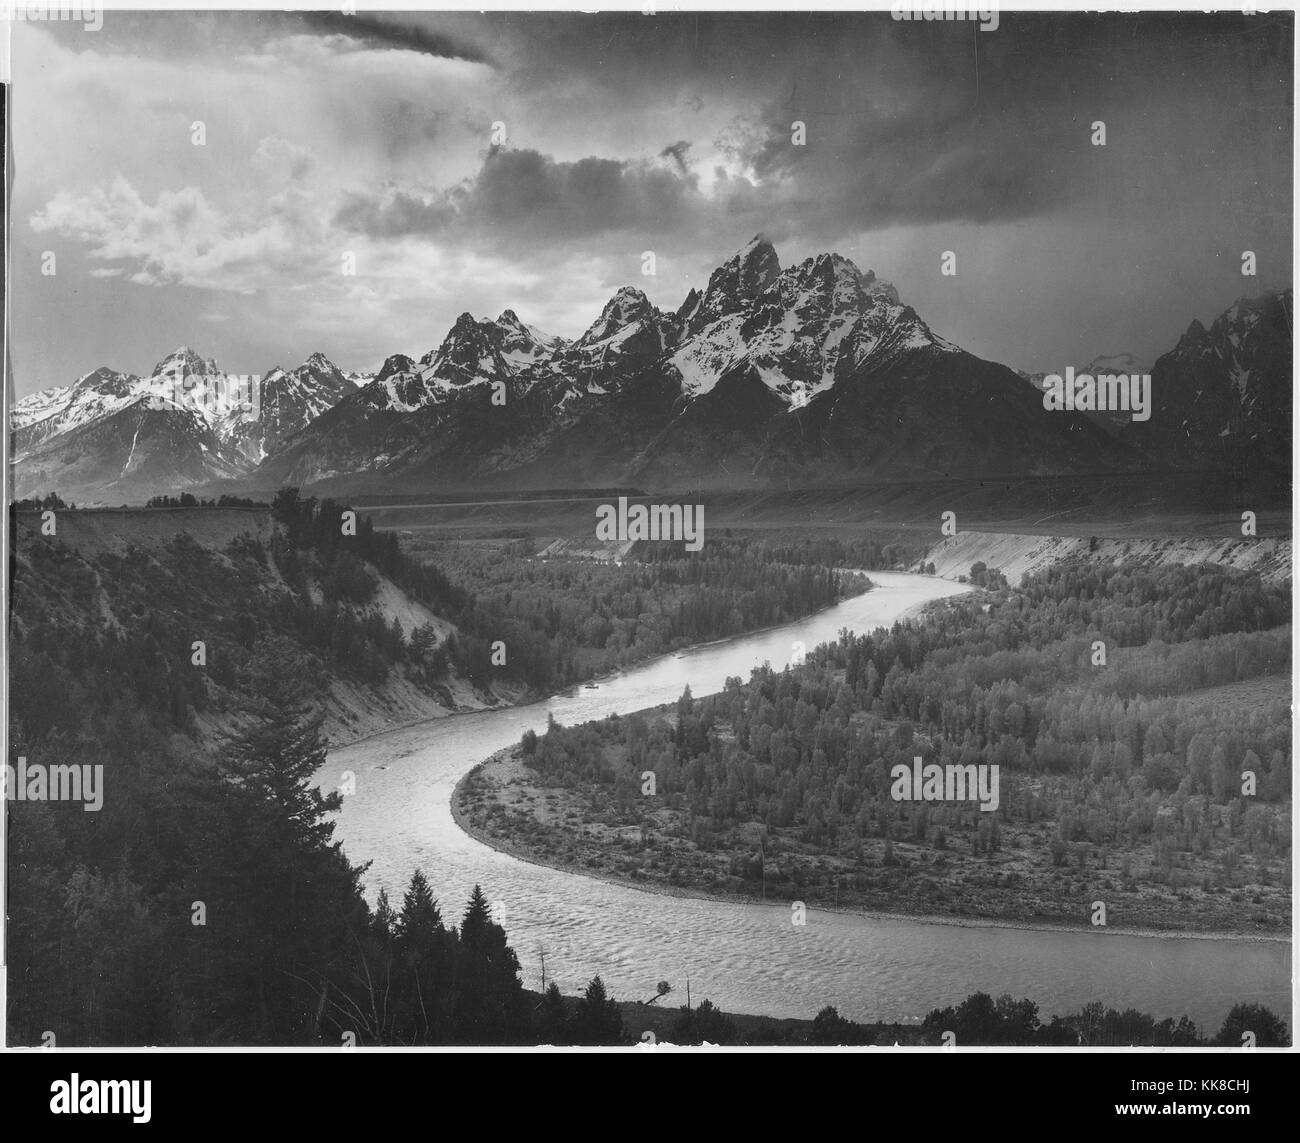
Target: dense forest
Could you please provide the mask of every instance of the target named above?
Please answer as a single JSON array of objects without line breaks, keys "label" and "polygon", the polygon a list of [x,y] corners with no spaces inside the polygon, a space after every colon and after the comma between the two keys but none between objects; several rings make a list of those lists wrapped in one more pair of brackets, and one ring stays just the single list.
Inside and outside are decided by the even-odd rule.
[{"label": "dense forest", "polygon": [[147,508],[229,508],[268,508],[266,503],[247,498],[224,494],[215,499],[209,498],[197,498],[191,493],[183,492],[176,496],[158,495],[150,498],[146,503]]},{"label": "dense forest", "polygon": [[[458,629],[443,651],[460,674],[483,686],[494,676],[518,680],[537,693],[546,693],[668,651],[798,619],[871,587],[865,576],[823,569],[811,562],[783,563],[739,541],[711,541],[707,553],[686,553],[680,545],[643,545],[636,558],[622,565],[607,565],[575,560],[536,560],[518,544],[501,551],[443,546],[421,558],[408,553],[394,532],[377,531],[368,517],[355,522],[355,534],[347,535],[343,526],[344,504],[301,498],[296,488],[280,490],[273,503],[274,516],[284,527],[283,538],[271,554],[289,584],[306,586],[300,553],[307,552],[349,602],[364,603],[372,590],[363,565],[372,566]],[[434,675],[445,660],[423,664]],[[444,557],[452,558],[453,573],[443,571]]]},{"label": "dense forest", "polygon": [[[615,1001],[596,975],[579,998],[562,997],[553,982],[540,997],[523,990],[517,957],[476,885],[457,924],[447,924],[422,871],[415,870],[398,908],[382,892],[372,911],[358,888],[365,867],[351,866],[332,837],[339,793],[324,794],[310,783],[325,754],[317,725],[302,704],[303,687],[290,659],[267,657],[260,672],[265,701],[254,725],[234,739],[219,767],[204,766],[139,721],[133,758],[115,760],[110,798],[92,819],[72,803],[9,802],[8,1040],[16,1044],[337,1044],[341,1045],[536,1044],[618,1045],[646,1042],[651,1025],[665,1042],[770,1044],[943,1043],[949,1033],[961,1044],[1239,1044],[1245,1029],[1263,1046],[1286,1043],[1285,1023],[1259,1006],[1236,1005],[1214,1040],[1201,1040],[1193,1024],[1090,1005],[1075,1016],[1040,1023],[1034,1003],[975,995],[954,1009],[934,1010],[921,1025],[859,1025],[826,1008],[810,1023],[725,1015],[707,1000],[669,1014]],[[664,981],[650,1003],[671,991]]]},{"label": "dense forest", "polygon": [[[1200,926],[1283,930],[1289,926],[1290,791],[1289,585],[1267,586],[1256,576],[1215,568],[1086,566],[1053,567],[1013,589],[958,597],[923,621],[841,638],[810,653],[806,667],[781,673],[759,668],[747,685],[733,677],[721,694],[697,700],[687,694],[666,716],[632,716],[525,737],[521,753],[543,787],[569,789],[586,811],[580,820],[604,825],[614,871],[715,890],[785,892],[805,899],[900,905],[900,894],[931,911],[951,911],[954,867],[966,858],[981,911],[1013,907],[1016,888],[1033,889],[1024,909],[1100,886],[1131,896],[1129,917],[1168,927],[1183,913],[1208,910]],[[990,814],[969,803],[894,801],[890,771],[916,758],[940,764],[989,764],[1001,767],[1000,807]],[[524,840],[539,857],[552,842],[526,814],[484,803],[484,781],[475,776],[464,789],[472,820],[496,836]],[[643,775],[655,774],[655,798],[643,796]],[[1011,851],[1033,855],[1033,862],[1010,863]]]},{"label": "dense forest", "polygon": [[102,811],[87,815],[78,803],[9,801],[8,1042],[62,1046],[104,1044],[523,1044],[558,1038],[577,1043],[617,1042],[616,1021],[596,979],[573,1010],[531,1004],[519,978],[519,964],[477,885],[457,925],[446,923],[422,873],[416,870],[398,910],[382,894],[372,911],[359,890],[364,867],[351,866],[332,837],[340,793],[322,793],[311,782],[326,753],[317,722],[305,710],[297,662],[278,654],[260,658],[257,671],[265,700],[251,728],[231,740],[216,767],[197,760],[180,739],[159,734],[139,712],[122,712],[115,725],[119,752],[47,751],[41,757],[104,761],[108,788]]},{"label": "dense forest", "polygon": [[[550,692],[676,649],[793,621],[870,588],[865,575],[821,567],[808,549],[769,546],[718,536],[700,553],[685,552],[680,544],[639,543],[625,563],[534,558],[532,543],[521,539],[496,550],[453,541],[426,548],[466,592],[469,601],[451,602],[444,612],[459,628],[457,664],[468,678],[481,679],[491,675],[491,642],[504,641],[510,670],[538,692]],[[391,577],[423,600],[418,583],[399,571]]]},{"label": "dense forest", "polygon": [[[269,543],[244,534],[217,550],[181,532],[168,541],[83,552],[29,527],[12,568],[10,763],[104,766],[104,806],[90,814],[78,803],[9,800],[9,1036],[15,1043],[101,1044],[330,1043],[347,1033],[361,1043],[608,1042],[616,1015],[596,979],[580,1000],[526,1005],[516,960],[477,891],[457,923],[445,923],[421,876],[414,877],[400,909],[369,908],[359,888],[364,869],[350,865],[331,836],[339,798],[310,785],[326,749],[313,705],[327,670],[377,684],[392,670],[415,670],[432,686],[451,663],[472,671],[477,639],[501,635],[501,621],[435,566],[410,558],[396,540],[335,502],[306,500],[287,489],[277,496]],[[650,570],[635,563],[601,584],[606,614],[641,603],[673,638],[730,631],[729,624],[784,620],[866,586],[861,580],[763,564],[733,551],[691,570],[670,560]],[[465,621],[464,644],[421,627],[407,633],[369,606],[384,575],[436,611]],[[523,606],[509,620],[541,646],[550,616]],[[562,653],[538,657],[537,678],[560,676],[576,668]],[[589,596],[582,569],[550,567],[547,575],[570,574],[573,599]],[[202,728],[210,748],[196,749]]]},{"label": "dense forest", "polygon": [[[472,578],[468,590],[435,565],[407,554],[394,533],[379,531],[338,502],[301,499],[295,489],[284,489],[272,504],[276,525],[268,541],[239,535],[218,552],[181,531],[165,543],[84,554],[59,539],[28,531],[13,576],[11,713],[20,743],[30,747],[52,731],[98,737],[91,729],[120,709],[140,710],[159,730],[194,734],[196,717],[237,715],[255,695],[248,673],[259,644],[285,640],[304,652],[302,671],[321,687],[330,673],[378,688],[396,671],[430,693],[443,694],[449,669],[484,687],[495,678],[545,692],[666,650],[797,618],[870,586],[864,577],[782,565],[728,547],[695,560],[661,559],[611,569],[572,561],[545,562],[490,557],[491,584]],[[375,605],[381,574],[457,629],[440,633],[429,623],[405,630]],[[203,642],[201,671],[192,662],[194,641]]]},{"label": "dense forest", "polygon": [[327,666],[339,674],[377,685],[411,654],[409,640],[380,614],[350,605],[373,590],[374,577],[358,560],[345,558],[320,571],[318,599],[304,589],[285,591],[268,573],[266,546],[252,537],[237,538],[220,551],[204,547],[185,532],[164,543],[83,554],[54,538],[29,535],[14,569],[10,631],[11,679],[10,699],[11,741],[21,751],[39,750],[47,738],[101,743],[104,730],[129,717],[142,719],[162,733],[194,734],[199,716],[238,716],[257,695],[253,673],[260,647],[285,642],[303,650],[302,669],[307,680],[321,684]]},{"label": "dense forest", "polygon": [[[775,563],[851,569],[882,570],[906,567],[916,562],[928,545],[894,538],[880,538],[870,535],[859,535],[849,538],[825,537],[803,537],[797,540],[768,539],[760,540],[745,538],[748,549],[761,551],[766,560]],[[643,543],[633,550],[651,553],[650,558],[673,558],[680,549],[679,545]],[[739,537],[730,529],[723,529],[711,537],[710,544],[717,542],[732,544],[739,543]]]},{"label": "dense forest", "polygon": [[[246,731],[229,739],[215,763],[196,753],[184,737],[161,730],[126,691],[118,705],[76,725],[99,732],[98,742],[54,730],[26,750],[37,762],[98,762],[106,768],[103,809],[88,815],[79,803],[8,800],[8,1035],[11,1043],[102,1044],[265,1044],[318,1042],[355,998],[356,981],[397,939],[384,933],[395,921],[372,914],[358,887],[364,869],[349,864],[331,834],[341,795],[321,793],[311,782],[326,753],[318,721],[307,713],[304,665],[282,645],[259,648],[250,667],[262,696]],[[457,973],[438,1033],[443,1042],[493,1038],[512,995],[501,982],[505,939],[476,893],[458,930],[437,932],[415,917],[424,903],[416,881],[405,934],[437,941]],[[369,1031],[354,1014],[348,1027],[362,1042]],[[388,1043],[407,1031],[395,1022]]]},{"label": "dense forest", "polygon": [[[383,574],[480,639],[507,615],[540,639],[550,617],[534,604],[553,590],[565,629],[578,613],[611,621],[603,652],[638,602],[664,626],[638,625],[620,654],[676,632],[828,603],[853,579],[817,575],[794,554],[778,563],[722,542],[694,570],[659,551],[619,568],[528,563],[539,577],[515,596],[504,580],[478,600],[479,580],[418,561],[364,519],[345,529],[343,505],[302,500],[290,490],[277,498],[271,542],[239,537],[216,551],[181,533],[166,543],[84,554],[29,529],[12,569],[10,763],[104,765],[104,806],[8,799],[8,1039],[19,1044],[300,1044],[637,1043],[653,1010],[663,1039],[681,1042],[896,1042],[898,1026],[854,1025],[828,1010],[804,1027],[721,1013],[706,1001],[674,1013],[614,1000],[597,975],[579,998],[525,992],[515,954],[479,890],[451,917],[416,870],[400,903],[365,901],[362,877],[332,836],[340,796],[311,784],[326,751],[313,701],[325,667],[372,677],[417,666],[429,674],[465,650],[400,628],[367,607]],[[1062,864],[1100,865],[1108,848],[1148,847],[1127,876],[1184,884],[1192,862],[1218,861],[1211,888],[1231,892],[1286,875],[1290,754],[1285,701],[1268,699],[1252,712],[1190,698],[1191,691],[1251,680],[1289,668],[1287,593],[1214,569],[1148,571],[1086,568],[1043,574],[1017,590],[958,602],[923,624],[843,638],[818,650],[801,673],[763,671],[707,700],[684,695],[670,719],[632,719],[550,732],[530,742],[532,761],[565,782],[595,782],[604,811],[635,814],[637,797],[603,747],[616,739],[659,777],[661,794],[693,817],[692,838],[716,848],[731,830],[797,831],[812,846],[882,842],[886,846],[993,850],[1020,823],[1050,821]],[[901,1034],[929,1044],[952,1030],[961,1043],[990,1042],[1185,1043],[1198,1035],[1184,1023],[1094,1009],[1043,1024],[1019,1002],[975,998]],[[914,754],[999,760],[1008,768],[999,814],[896,805],[880,797],[889,761]],[[1236,1009],[1215,1041],[1231,1044],[1238,1025],[1284,1037],[1277,1018]],[[196,749],[199,721],[227,726],[216,750]],[[653,612],[648,600],[703,597],[710,607]],[[580,651],[551,657],[551,670],[583,669]],[[1242,796],[1238,774],[1254,767],[1259,790]],[[206,670],[193,670],[192,640],[206,642]],[[1093,666],[1093,639],[1108,641],[1108,666]]]}]

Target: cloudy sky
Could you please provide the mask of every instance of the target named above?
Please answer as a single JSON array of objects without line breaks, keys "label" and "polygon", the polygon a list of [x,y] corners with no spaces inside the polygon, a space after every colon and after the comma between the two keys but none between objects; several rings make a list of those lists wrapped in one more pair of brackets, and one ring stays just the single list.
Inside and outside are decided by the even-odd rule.
[{"label": "cloudy sky", "polygon": [[[101,363],[140,374],[183,342],[238,374],[297,364],[319,349],[347,369],[372,369],[394,351],[418,356],[439,343],[460,311],[493,317],[508,307],[545,331],[576,337],[619,285],[634,284],[667,309],[758,231],[770,236],[785,264],[834,249],[893,283],[935,330],[979,355],[1023,368],[1055,369],[1124,350],[1153,360],[1197,317],[1207,322],[1239,296],[1291,285],[1291,17],[1003,14],[996,32],[965,24],[912,24],[874,15],[138,14],[107,12],[98,33],[74,24],[13,24],[12,347],[16,394],[70,381]],[[1242,278],[1242,251],[1257,252],[1258,277]],[[956,276],[939,273],[946,250],[957,253]],[[655,252],[655,277],[642,275],[642,252]],[[1106,146],[1091,144],[1094,121],[1105,122]],[[806,123],[806,145],[792,145],[794,122]],[[41,274],[44,252],[54,252],[56,274]]]}]

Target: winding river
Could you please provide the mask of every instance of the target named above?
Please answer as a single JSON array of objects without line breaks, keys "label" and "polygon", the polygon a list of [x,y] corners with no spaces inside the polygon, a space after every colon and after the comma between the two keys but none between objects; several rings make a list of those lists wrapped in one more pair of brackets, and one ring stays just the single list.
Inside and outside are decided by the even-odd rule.
[{"label": "winding river", "polygon": [[347,770],[355,774],[355,792],[346,798],[336,833],[353,862],[372,861],[366,880],[368,894],[385,886],[396,907],[414,866],[424,869],[448,921],[457,922],[471,888],[480,882],[505,926],[530,988],[539,986],[541,947],[548,975],[567,993],[577,992],[596,973],[618,998],[649,998],[659,980],[671,981],[683,1004],[687,979],[696,1002],[707,997],[725,1010],[807,1018],[829,1003],[850,1019],[909,1020],[980,991],[1029,996],[1045,1015],[1073,1011],[1093,1000],[1163,1016],[1185,1015],[1214,1032],[1233,1002],[1251,1000],[1290,1017],[1291,949],[1289,942],[1162,937],[945,924],[809,910],[805,927],[792,926],[789,903],[741,904],[655,894],[524,862],[480,844],[455,825],[448,806],[456,781],[489,754],[518,741],[525,729],[544,730],[549,713],[566,725],[675,700],[688,683],[696,696],[721,690],[728,675],[748,679],[750,670],[768,660],[778,670],[788,665],[796,642],[811,648],[847,628],[862,633],[913,612],[926,602],[967,589],[936,578],[872,571],[877,588],[799,623],[654,660],[613,678],[532,705],[441,718],[390,732],[332,751],[317,777],[323,788],[336,788]]}]

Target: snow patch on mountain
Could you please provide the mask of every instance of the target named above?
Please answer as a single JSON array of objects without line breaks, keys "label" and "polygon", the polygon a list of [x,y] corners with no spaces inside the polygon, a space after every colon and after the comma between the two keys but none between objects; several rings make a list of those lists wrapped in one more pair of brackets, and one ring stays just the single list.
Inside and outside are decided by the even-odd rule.
[{"label": "snow patch on mountain", "polygon": [[[684,394],[693,399],[710,392],[727,371],[748,363],[771,390],[790,400],[792,408],[831,388],[848,370],[882,362],[896,353],[927,349],[956,353],[957,347],[933,334],[912,309],[902,304],[895,287],[837,254],[821,254],[782,271],[771,247],[758,238],[712,276],[706,293],[687,321],[688,336],[669,360],[680,376]],[[701,324],[700,314],[721,313],[719,317]]]},{"label": "snow patch on mountain", "polygon": [[[15,459],[20,461],[35,448],[138,406],[140,411],[183,416],[185,435],[212,433],[221,452],[232,450],[248,464],[255,464],[284,438],[309,423],[356,387],[323,353],[315,353],[292,373],[277,367],[264,376],[231,377],[219,369],[213,358],[204,358],[188,346],[182,346],[159,361],[146,378],[102,367],[82,376],[71,386],[53,388],[32,394],[15,404],[10,423],[15,436]],[[135,452],[135,441],[121,471],[128,472]],[[214,451],[205,442],[200,451]]]}]

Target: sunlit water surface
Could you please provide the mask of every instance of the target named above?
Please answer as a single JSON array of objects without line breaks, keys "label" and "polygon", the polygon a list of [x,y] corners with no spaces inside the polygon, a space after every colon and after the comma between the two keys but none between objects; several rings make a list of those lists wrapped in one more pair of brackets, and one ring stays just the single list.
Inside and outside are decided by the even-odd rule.
[{"label": "sunlit water surface", "polygon": [[337,787],[345,770],[355,773],[356,788],[339,815],[337,833],[352,861],[372,861],[365,883],[371,897],[384,886],[396,905],[414,867],[424,869],[449,921],[457,921],[473,884],[480,883],[499,910],[530,987],[539,985],[539,946],[545,949],[547,976],[570,994],[598,973],[618,998],[650,997],[658,980],[670,980],[683,997],[688,976],[694,999],[709,998],[725,1010],[809,1018],[829,1003],[849,1018],[905,1020],[958,1001],[975,991],[1031,997],[1044,1015],[1072,1011],[1093,1000],[1163,1016],[1185,1015],[1214,1031],[1234,1001],[1256,1001],[1281,1014],[1290,1011],[1290,944],[1285,942],[1125,936],[1092,931],[1057,932],[924,923],[809,910],[804,927],[792,926],[790,903],[736,904],[655,894],[522,862],[471,839],[454,823],[448,806],[455,783],[480,760],[519,739],[525,729],[544,730],[549,713],[567,725],[676,700],[688,683],[696,696],[720,691],[728,675],[744,678],[763,661],[784,669],[797,641],[811,648],[848,628],[860,633],[891,622],[927,601],[966,589],[940,579],[872,571],[876,589],[796,624],[659,659],[611,679],[528,706],[449,717],[386,733],[331,752],[317,779],[326,788]]}]

